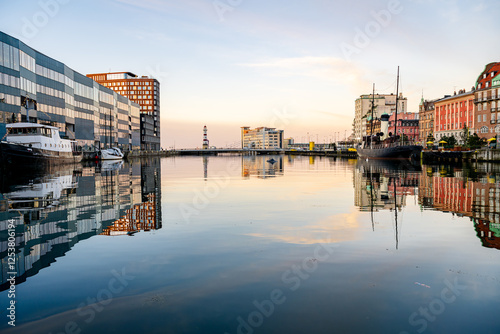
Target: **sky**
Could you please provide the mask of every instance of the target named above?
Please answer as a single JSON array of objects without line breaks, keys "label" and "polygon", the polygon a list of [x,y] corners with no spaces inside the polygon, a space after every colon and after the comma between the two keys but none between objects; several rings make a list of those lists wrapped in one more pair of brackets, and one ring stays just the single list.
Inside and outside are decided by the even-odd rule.
[{"label": "sky", "polygon": [[343,1],[321,0],[101,0],[0,0],[0,30],[21,40],[29,46],[64,63],[81,74],[125,71],[155,77],[160,83],[161,142],[163,148],[201,148],[203,126],[207,124],[210,146],[240,146],[240,126],[267,126],[285,130],[285,137],[293,137],[297,143],[309,140],[323,142],[343,138],[351,133],[355,99],[363,94],[370,94],[374,83],[378,94],[395,93],[397,66],[401,67],[399,90],[408,100],[408,111],[417,113],[422,94],[425,99],[435,99],[460,89],[470,90],[487,63],[499,61],[500,1],[408,0],[363,0]]}]

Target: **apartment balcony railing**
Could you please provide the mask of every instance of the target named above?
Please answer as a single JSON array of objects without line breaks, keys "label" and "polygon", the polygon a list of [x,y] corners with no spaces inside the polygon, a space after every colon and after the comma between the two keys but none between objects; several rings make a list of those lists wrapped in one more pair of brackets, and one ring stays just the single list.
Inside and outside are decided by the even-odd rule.
[{"label": "apartment balcony railing", "polygon": [[492,106],[490,111],[492,112],[496,112],[498,108],[494,107],[493,108]]}]

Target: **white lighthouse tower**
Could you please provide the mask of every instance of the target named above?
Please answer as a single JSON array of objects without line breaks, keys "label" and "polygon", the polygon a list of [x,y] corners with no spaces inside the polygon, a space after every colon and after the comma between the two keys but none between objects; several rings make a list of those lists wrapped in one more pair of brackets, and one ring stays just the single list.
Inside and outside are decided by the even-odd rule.
[{"label": "white lighthouse tower", "polygon": [[207,129],[206,124],[203,129],[203,148],[204,150],[209,148],[209,142],[207,136]]}]

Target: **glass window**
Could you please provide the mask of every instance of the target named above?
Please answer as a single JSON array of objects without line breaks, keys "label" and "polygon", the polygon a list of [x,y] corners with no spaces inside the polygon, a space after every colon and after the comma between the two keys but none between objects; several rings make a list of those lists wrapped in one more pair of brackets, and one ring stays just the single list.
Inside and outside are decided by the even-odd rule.
[{"label": "glass window", "polygon": [[4,66],[9,68],[11,67],[10,54],[10,46],[6,44],[3,44],[3,52]]},{"label": "glass window", "polygon": [[19,50],[16,48],[12,48],[14,47],[10,48],[13,50],[13,69],[17,71],[19,71]]}]

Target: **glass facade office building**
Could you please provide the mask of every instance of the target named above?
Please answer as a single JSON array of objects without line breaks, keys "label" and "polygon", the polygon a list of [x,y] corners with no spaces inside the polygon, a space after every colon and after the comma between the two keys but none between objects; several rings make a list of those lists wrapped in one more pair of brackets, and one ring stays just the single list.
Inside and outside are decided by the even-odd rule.
[{"label": "glass facade office building", "polygon": [[114,146],[127,150],[140,149],[140,106],[110,89],[71,69],[64,64],[33,49],[17,39],[0,31],[0,137],[5,136],[5,124],[23,121],[45,124],[50,124],[59,128],[61,137],[72,139],[85,150]]}]

